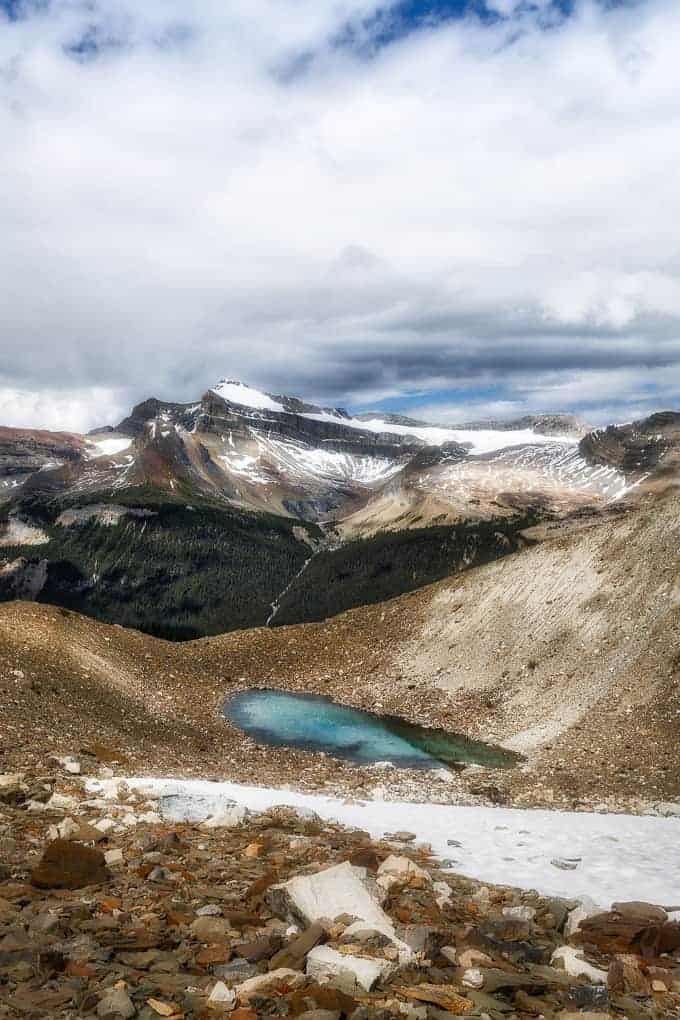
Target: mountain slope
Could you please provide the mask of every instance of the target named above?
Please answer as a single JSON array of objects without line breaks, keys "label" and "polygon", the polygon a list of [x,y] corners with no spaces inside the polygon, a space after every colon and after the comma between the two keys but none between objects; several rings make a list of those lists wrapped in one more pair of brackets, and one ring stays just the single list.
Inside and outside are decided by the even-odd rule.
[{"label": "mountain slope", "polygon": [[[339,701],[523,749],[529,760],[520,772],[462,771],[442,785],[437,777],[390,770],[388,783],[394,797],[470,801],[487,800],[570,807],[601,803],[631,810],[680,797],[680,768],[677,757],[677,721],[680,716],[680,561],[680,500],[676,493],[646,500],[644,507],[593,520],[539,528],[534,541],[513,555],[379,605],[357,608],[322,623],[246,630],[186,643],[169,643],[49,607],[18,603],[0,606],[0,679],[15,742],[4,749],[8,768],[16,755],[59,749],[69,753],[92,732],[150,771],[178,768],[183,772],[274,783],[294,778],[308,788],[369,791],[382,781],[379,773],[300,751],[260,748],[218,717],[223,698],[252,685],[327,694]],[[169,749],[167,732],[177,741]]]},{"label": "mountain slope", "polygon": [[353,606],[388,598],[514,551],[523,544],[522,531],[540,521],[601,512],[629,502],[674,478],[680,439],[679,415],[667,414],[581,436],[581,425],[566,416],[534,416],[515,423],[482,423],[482,427],[438,427],[395,415],[353,417],[341,409],[320,408],[293,397],[265,394],[237,382],[223,380],[192,405],[147,399],[119,424],[81,436],[4,429],[0,433],[0,598],[33,598],[66,606],[101,618],[180,639],[253,625],[320,619]]}]

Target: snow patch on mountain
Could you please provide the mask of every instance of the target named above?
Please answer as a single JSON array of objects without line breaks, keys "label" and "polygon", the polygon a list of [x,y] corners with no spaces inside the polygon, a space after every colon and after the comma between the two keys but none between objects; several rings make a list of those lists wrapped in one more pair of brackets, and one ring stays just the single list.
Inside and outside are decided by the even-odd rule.
[{"label": "snow patch on mountain", "polygon": [[229,433],[226,446],[217,458],[229,473],[238,475],[253,483],[271,484],[283,477],[300,485],[313,481],[337,483],[352,483],[367,487],[383,482],[403,470],[403,465],[392,460],[367,454],[350,453],[315,447],[270,435],[262,435],[252,429],[248,452],[234,446],[233,434]]},{"label": "snow patch on mountain", "polygon": [[224,400],[239,405],[260,410],[267,410],[279,412],[284,412],[285,408],[266,394],[237,381],[231,380],[221,380],[216,386],[212,388],[212,392],[216,394]]},{"label": "snow patch on mountain", "polygon": [[526,444],[541,445],[552,443],[560,443],[574,447],[579,440],[570,436],[548,436],[537,433],[531,429],[509,430],[483,429],[451,429],[435,426],[410,426],[391,423],[379,418],[366,420],[345,417],[328,412],[302,414],[301,417],[316,421],[334,424],[378,434],[388,434],[414,437],[431,446],[440,446],[451,441],[468,447],[471,455],[481,455],[502,449]]},{"label": "snow patch on mountain", "polygon": [[422,486],[436,492],[454,494],[461,499],[478,496],[482,490],[489,491],[525,492],[535,490],[557,493],[567,490],[602,496],[607,501],[618,500],[632,488],[622,473],[613,467],[589,464],[580,454],[577,448],[559,443],[550,442],[540,446],[530,445],[497,451],[492,455],[474,457],[447,467],[433,476],[422,480]]},{"label": "snow patch on mountain", "polygon": [[276,458],[283,472],[295,476],[310,476],[337,481],[350,481],[365,485],[369,485],[384,481],[401,471],[403,466],[385,458],[308,447],[301,444],[268,438],[265,445]]},{"label": "snow patch on mountain", "polygon": [[94,450],[90,451],[90,456],[94,458],[114,456],[128,449],[132,444],[132,440],[130,437],[121,436],[117,437],[106,437],[91,439],[87,441]]},{"label": "snow patch on mountain", "polygon": [[234,474],[238,475],[253,483],[268,484],[272,480],[260,470],[259,463],[259,458],[235,451],[230,449],[228,452],[219,456],[219,460],[221,460],[228,472]]}]

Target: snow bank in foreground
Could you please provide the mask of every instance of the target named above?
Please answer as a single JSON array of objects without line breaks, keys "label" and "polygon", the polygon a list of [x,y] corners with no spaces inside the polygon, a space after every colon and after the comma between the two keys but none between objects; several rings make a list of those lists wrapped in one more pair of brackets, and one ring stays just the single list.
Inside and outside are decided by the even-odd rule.
[{"label": "snow bank in foreground", "polygon": [[[665,819],[643,816],[609,815],[376,801],[350,803],[333,798],[290,791],[197,780],[147,779],[134,778],[125,781],[154,797],[174,795],[172,821],[181,821],[192,813],[192,801],[200,796],[203,809],[209,802],[211,814],[229,799],[256,811],[283,804],[309,808],[326,818],[366,830],[376,839],[388,832],[407,829],[417,834],[419,840],[430,843],[437,856],[452,859],[455,872],[486,881],[528,888],[547,894],[576,897],[586,894],[605,907],[615,900],[644,900],[669,905],[677,901],[680,884],[680,818]],[[581,858],[574,870],[561,870],[551,861]],[[102,790],[121,780],[89,781],[90,790]]]}]

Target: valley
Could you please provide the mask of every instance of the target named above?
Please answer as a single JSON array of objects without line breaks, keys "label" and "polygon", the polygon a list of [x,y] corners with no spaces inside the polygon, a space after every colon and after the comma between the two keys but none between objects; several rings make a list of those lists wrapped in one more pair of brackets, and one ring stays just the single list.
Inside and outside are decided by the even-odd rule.
[{"label": "valley", "polygon": [[84,435],[3,429],[0,434],[0,599],[26,599],[56,605],[172,640],[185,640],[250,627],[319,621],[357,606],[380,602],[517,551],[526,544],[525,533],[540,524],[595,515],[630,504],[674,473],[679,415],[660,415],[628,427],[594,431],[570,416],[536,416],[518,421],[441,427],[394,415],[353,417],[342,409],[317,407],[292,397],[265,394],[237,382],[221,381],[194,404],[174,404],[153,399],[142,402],[121,422]]}]

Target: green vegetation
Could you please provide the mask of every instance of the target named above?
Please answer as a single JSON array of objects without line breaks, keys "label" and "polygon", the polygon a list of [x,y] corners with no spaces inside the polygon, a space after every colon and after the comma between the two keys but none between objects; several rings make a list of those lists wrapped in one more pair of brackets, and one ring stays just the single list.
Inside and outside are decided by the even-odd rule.
[{"label": "green vegetation", "polygon": [[[31,564],[47,561],[47,580],[37,600],[173,640],[182,640],[265,624],[273,604],[310,557],[312,546],[300,537],[303,528],[312,542],[324,537],[317,526],[288,518],[235,510],[215,501],[205,500],[188,505],[180,498],[147,487],[118,493],[83,496],[34,493],[21,500],[20,516],[42,527],[52,539],[45,545],[2,548],[0,558],[7,561],[22,557]],[[318,621],[357,606],[376,603],[421,587],[474,564],[485,563],[517,548],[516,531],[535,522],[532,514],[521,519],[466,522],[383,534],[318,553],[285,594],[274,625]],[[116,504],[147,512],[148,516],[124,515],[117,524],[106,525],[93,518],[63,527],[55,523],[61,511],[90,505]],[[0,598],[14,598],[11,587]]]},{"label": "green vegetation", "polygon": [[533,514],[523,519],[465,522],[454,525],[382,533],[372,538],[353,542],[317,555],[283,600],[275,621],[277,626],[304,621],[318,621],[356,606],[377,603],[441,579],[471,565],[490,561],[517,549],[517,531],[535,522]]},{"label": "green vegetation", "polygon": [[[98,503],[118,503],[150,511],[155,515],[142,518],[124,516],[117,525],[105,526],[93,520],[67,527],[55,526],[55,519],[68,503],[35,496],[25,501],[21,511],[47,530],[52,542],[39,547],[18,546],[1,550],[3,560],[23,556],[30,562],[48,560],[48,580],[38,600],[78,611],[105,621],[132,627],[175,641],[265,624],[272,602],[309,557],[311,547],[292,533],[299,523],[278,517],[245,513],[210,504],[188,507],[151,491],[129,493],[93,500]],[[309,526],[308,533],[318,535],[317,529]]]}]

